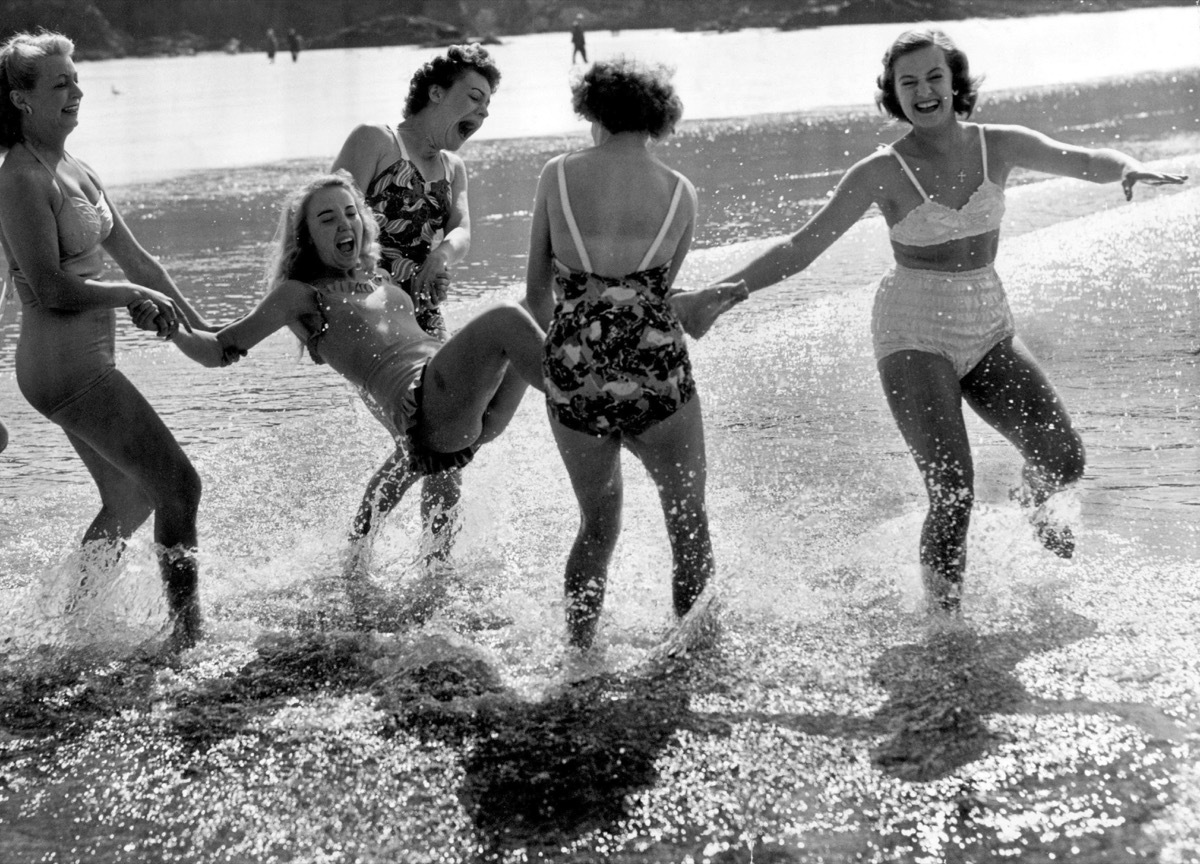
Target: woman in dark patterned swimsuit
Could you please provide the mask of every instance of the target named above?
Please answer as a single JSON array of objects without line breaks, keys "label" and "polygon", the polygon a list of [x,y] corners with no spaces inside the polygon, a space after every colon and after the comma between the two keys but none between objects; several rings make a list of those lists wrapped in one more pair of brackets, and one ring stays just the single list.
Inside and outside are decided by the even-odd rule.
[{"label": "woman in dark patterned swimsuit", "polygon": [[[534,209],[528,270],[527,301],[540,325],[548,328],[543,364],[550,423],[580,506],[582,522],[566,566],[567,621],[570,644],[581,649],[592,647],[602,607],[608,566],[619,532],[622,491],[620,452],[623,443],[642,461],[658,488],[673,554],[673,604],[679,617],[690,611],[709,581],[714,567],[705,506],[706,461],[702,419],[683,334],[700,335],[678,300],[691,294],[666,296],[690,246],[696,209],[696,193],[690,181],[661,163],[647,149],[648,140],[670,134],[683,109],[665,74],[625,61],[596,63],[573,88],[575,111],[592,122],[594,147],[556,157],[542,172]],[[746,294],[739,286],[724,286],[713,317]]]},{"label": "woman in dark patterned swimsuit", "polygon": [[[448,268],[464,259],[471,245],[466,168],[456,152],[487,118],[490,99],[501,78],[497,66],[481,45],[455,45],[417,70],[411,81],[402,121],[398,126],[360,125],[350,134],[330,170],[346,169],[365,193],[380,229],[381,265],[413,299],[420,326],[443,342],[449,335],[440,307],[449,282]],[[453,514],[459,499],[461,478],[457,468],[425,476],[421,514],[437,541],[429,559],[444,560],[454,531]],[[394,453],[373,476],[353,526],[354,535],[366,541],[401,497],[396,478],[403,474],[404,454]]]}]

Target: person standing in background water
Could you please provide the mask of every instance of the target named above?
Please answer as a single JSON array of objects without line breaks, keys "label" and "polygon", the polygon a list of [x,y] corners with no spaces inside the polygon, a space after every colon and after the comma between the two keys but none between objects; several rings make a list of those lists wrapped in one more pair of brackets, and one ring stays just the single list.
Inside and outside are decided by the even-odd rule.
[{"label": "person standing in background water", "polygon": [[976,104],[979,81],[970,75],[967,56],[940,30],[917,30],[904,32],[885,52],[875,100],[886,113],[909,128],[901,139],[852,165],[827,202],[801,229],[729,276],[758,291],[804,269],[876,204],[888,226],[896,264],[879,285],[872,316],[872,334],[879,375],[891,412],[923,478],[929,503],[918,550],[922,574],[932,610],[954,613],[959,610],[970,516],[974,499],[974,470],[963,410],[964,402],[1016,447],[1024,460],[1022,499],[1043,546],[1067,559],[1075,551],[1071,527],[1057,524],[1044,506],[1049,497],[1082,477],[1085,449],[1058,394],[1027,348],[1017,339],[1005,292],[994,267],[1005,204],[1004,186],[1013,168],[1022,168],[1101,183],[1120,182],[1128,200],[1136,184],[1181,184],[1186,177],[1147,170],[1136,159],[1113,149],[1093,149],[1058,142],[1024,126],[966,124]]},{"label": "person standing in background water", "polygon": [[278,48],[278,41],[275,32],[273,28],[268,28],[266,32],[266,51],[269,62],[273,64],[275,59]]},{"label": "person standing in background water", "polygon": [[[439,304],[446,298],[450,267],[462,261],[470,250],[471,230],[466,166],[456,152],[483,124],[501,76],[498,67],[482,45],[452,45],[445,53],[422,65],[411,79],[401,121],[397,126],[362,124],[350,133],[330,170],[346,169],[363,191],[380,227],[381,265],[414,302],[417,320],[423,330],[444,343],[450,336]],[[460,471],[454,468],[427,474],[423,482],[422,514],[435,542],[429,561],[446,559],[454,530],[461,483]],[[362,540],[364,555],[380,519],[394,507],[402,493],[394,479],[402,474],[406,457],[399,449],[381,467],[369,485],[353,527],[354,535]]]},{"label": "person standing in background water", "polygon": [[572,65],[575,65],[577,55],[582,57],[582,61],[586,64],[588,61],[586,49],[585,34],[583,26],[583,15],[577,15],[571,28],[571,38],[573,47],[572,54]]},{"label": "person standing in background water", "polygon": [[293,62],[296,62],[302,46],[301,38],[297,33],[294,28],[289,28],[287,39],[289,49]]},{"label": "person standing in background water", "polygon": [[[129,538],[153,513],[154,535],[171,618],[168,647],[176,649],[192,646],[201,635],[196,517],[201,493],[200,477],[158,414],[115,364],[115,308],[127,306],[136,325],[170,340],[178,327],[207,329],[163,268],[132,236],[94,171],[65,150],[66,137],[78,126],[82,93],[73,59],[73,42],[59,33],[16,33],[0,49],[0,145],[6,152],[0,171],[0,237],[23,310],[15,364],[18,387],[32,407],[61,427],[94,479],[103,505],[83,536],[84,548],[102,564],[121,555]],[[106,251],[131,281],[102,280]]]}]

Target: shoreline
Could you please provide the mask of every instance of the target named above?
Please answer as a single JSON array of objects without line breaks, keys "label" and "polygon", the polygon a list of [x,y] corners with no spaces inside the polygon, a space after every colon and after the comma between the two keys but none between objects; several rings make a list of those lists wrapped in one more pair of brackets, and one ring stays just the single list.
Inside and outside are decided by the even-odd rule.
[{"label": "shoreline", "polygon": [[[1194,97],[1193,133],[1200,135],[1200,61],[1193,67],[1164,71],[1151,71],[1125,75],[1114,75],[1072,82],[983,92],[979,110],[969,122],[1016,123],[1022,114],[1049,113],[1059,107],[1054,104],[1068,99],[1082,101],[1083,91],[1115,87],[1145,87],[1161,105],[1178,105],[1188,96]],[[793,126],[838,125],[842,123],[875,124],[884,135],[903,130],[903,124],[890,120],[874,106],[862,103],[826,106],[785,111],[688,119],[685,114],[673,135],[654,146],[668,148],[674,139],[703,138],[710,133],[733,128],[742,133],[749,127],[768,129]],[[586,130],[576,132],[522,135],[471,140],[461,152],[470,172],[476,162],[488,164],[506,155],[551,152],[591,140]],[[129,194],[167,182],[182,182],[195,178],[251,172],[279,172],[289,174],[291,167],[331,161],[335,153],[326,156],[286,158],[221,167],[188,168],[182,171],[110,184],[106,187],[136,200],[142,196]],[[1000,115],[995,118],[980,118],[991,110]],[[1170,93],[1163,92],[1163,86],[1172,87]],[[1049,106],[1041,107],[1037,104],[1050,102]]]}]

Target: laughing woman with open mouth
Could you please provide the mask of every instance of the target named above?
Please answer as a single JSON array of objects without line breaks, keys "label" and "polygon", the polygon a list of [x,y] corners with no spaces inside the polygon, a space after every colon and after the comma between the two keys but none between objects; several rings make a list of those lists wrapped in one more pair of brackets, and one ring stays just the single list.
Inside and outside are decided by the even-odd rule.
[{"label": "laughing woman with open mouth", "polygon": [[[360,125],[351,132],[330,170],[347,170],[364,193],[379,228],[380,264],[413,301],[420,328],[444,343],[449,335],[440,307],[449,283],[449,268],[463,260],[469,251],[471,236],[466,167],[456,152],[486,121],[491,98],[500,81],[500,72],[484,47],[475,44],[451,46],[445,53],[422,65],[411,78],[402,121],[396,125]],[[454,511],[460,496],[460,471],[452,467],[425,477],[421,512],[435,539],[431,560],[445,559],[454,530]],[[353,526],[353,535],[366,541],[374,534],[382,517],[395,506],[395,477],[402,473],[402,454],[396,453],[378,470],[369,487]]]}]

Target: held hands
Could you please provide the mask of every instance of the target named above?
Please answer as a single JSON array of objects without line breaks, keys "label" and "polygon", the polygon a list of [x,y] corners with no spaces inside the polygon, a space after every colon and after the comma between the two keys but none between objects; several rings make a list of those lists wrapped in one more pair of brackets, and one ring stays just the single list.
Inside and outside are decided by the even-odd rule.
[{"label": "held hands", "polygon": [[1180,185],[1188,179],[1188,175],[1178,174],[1173,174],[1135,169],[1126,171],[1123,175],[1121,181],[1126,201],[1132,200],[1134,185],[1139,182],[1154,186],[1165,185]]},{"label": "held hands", "polygon": [[683,327],[685,333],[694,339],[699,339],[706,333],[720,316],[738,303],[748,298],[749,291],[744,281],[734,283],[720,283],[692,291],[671,290],[668,294],[668,303]]},{"label": "held hands", "polygon": [[159,338],[168,339],[175,335],[181,323],[187,332],[191,332],[191,326],[178,311],[173,300],[162,293],[140,286],[136,286],[139,297],[126,306],[134,323],[139,329],[154,331]]},{"label": "held hands", "polygon": [[431,308],[439,305],[446,299],[450,282],[450,275],[442,256],[436,250],[427,257],[425,264],[413,274],[411,286],[415,306],[419,309]]}]

